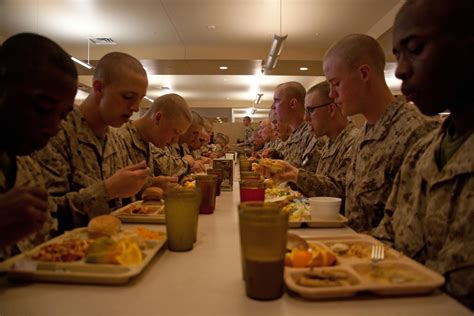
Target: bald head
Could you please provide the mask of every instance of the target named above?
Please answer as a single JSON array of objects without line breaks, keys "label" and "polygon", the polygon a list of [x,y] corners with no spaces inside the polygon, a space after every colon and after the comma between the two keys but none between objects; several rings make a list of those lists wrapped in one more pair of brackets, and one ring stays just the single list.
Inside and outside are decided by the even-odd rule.
[{"label": "bald head", "polygon": [[382,78],[384,77],[385,57],[383,50],[379,43],[373,38],[367,35],[361,34],[352,34],[343,38],[331,46],[326,53],[324,57],[325,61],[332,58],[336,58],[342,62],[350,69],[354,69],[364,64],[370,65],[376,75]]},{"label": "bald head", "polygon": [[306,91],[304,87],[301,83],[293,81],[294,82],[289,82],[283,83],[277,86],[277,89],[283,89],[283,94],[284,92],[285,97],[290,98],[288,99],[295,98],[303,107],[306,93]]},{"label": "bald head", "polygon": [[110,83],[117,79],[122,77],[122,74],[127,72],[134,73],[140,76],[147,77],[146,73],[143,67],[139,61],[134,57],[130,55],[124,53],[118,52],[113,52],[105,55],[100,59],[97,65],[94,73],[93,80],[102,80],[106,83]]},{"label": "bald head", "polygon": [[191,123],[192,119],[192,115],[188,105],[186,101],[182,97],[177,94],[166,94],[155,99],[153,103],[145,115],[150,117],[154,117],[154,115],[158,112],[162,113],[164,117],[171,119],[184,118],[186,122]]},{"label": "bald head", "polygon": [[334,100],[329,96],[330,94],[330,85],[326,80],[315,85],[308,90],[307,95],[309,95],[314,93],[318,93],[320,97],[324,104],[327,103],[331,102]]}]

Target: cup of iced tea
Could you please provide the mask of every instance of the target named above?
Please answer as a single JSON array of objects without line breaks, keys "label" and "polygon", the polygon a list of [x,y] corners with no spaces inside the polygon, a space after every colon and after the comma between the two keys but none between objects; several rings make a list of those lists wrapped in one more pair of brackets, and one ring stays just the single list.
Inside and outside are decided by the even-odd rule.
[{"label": "cup of iced tea", "polygon": [[288,220],[288,214],[282,210],[281,205],[276,203],[254,202],[244,202],[239,205],[239,225],[243,275],[246,285],[246,293],[250,298],[260,300],[273,300],[281,297],[284,289],[284,262],[286,249]]},{"label": "cup of iced tea", "polygon": [[165,201],[165,212],[167,235],[167,240],[168,248],[172,251],[188,251],[192,249],[197,237],[197,226],[200,200],[200,196],[198,190],[190,188],[185,189],[181,188],[177,189],[172,189],[167,193]]},{"label": "cup of iced tea", "polygon": [[264,201],[265,197],[265,192],[264,181],[260,179],[244,179],[239,182],[240,188],[240,202],[257,201]]},{"label": "cup of iced tea", "polygon": [[259,173],[251,171],[241,171],[240,174],[240,178],[241,180],[248,179],[261,179],[261,175]]},{"label": "cup of iced tea", "polygon": [[223,179],[223,171],[222,169],[218,169],[211,168],[207,169],[207,174],[217,175],[218,176],[216,184],[216,196],[220,196],[221,190],[221,186]]},{"label": "cup of iced tea", "polygon": [[199,211],[200,214],[211,214],[215,211],[216,189],[218,175],[207,174],[209,175],[198,175],[195,177],[196,183],[196,187],[200,190],[201,194],[201,201]]}]

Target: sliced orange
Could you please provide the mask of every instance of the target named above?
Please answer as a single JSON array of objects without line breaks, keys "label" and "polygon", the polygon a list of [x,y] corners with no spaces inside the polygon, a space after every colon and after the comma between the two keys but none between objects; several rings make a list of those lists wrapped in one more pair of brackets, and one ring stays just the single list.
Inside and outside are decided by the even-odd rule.
[{"label": "sliced orange", "polygon": [[116,259],[119,264],[124,266],[128,266],[140,264],[143,260],[143,256],[141,251],[139,248],[138,244],[137,244],[133,242],[122,242],[125,247],[125,251],[121,254],[116,257]]},{"label": "sliced orange", "polygon": [[309,251],[296,248],[292,250],[291,257],[292,266],[298,268],[305,267],[310,263],[312,259],[312,255]]}]

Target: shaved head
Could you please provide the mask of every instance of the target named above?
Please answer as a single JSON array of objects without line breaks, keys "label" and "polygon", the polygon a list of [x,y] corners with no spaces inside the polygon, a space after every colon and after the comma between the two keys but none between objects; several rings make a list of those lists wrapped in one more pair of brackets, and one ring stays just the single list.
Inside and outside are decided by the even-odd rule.
[{"label": "shaved head", "polygon": [[118,52],[113,52],[105,55],[101,58],[97,65],[94,73],[93,80],[102,80],[106,83],[111,83],[116,79],[122,77],[123,72],[129,72],[137,74],[137,75],[147,77],[147,75],[143,67],[139,61],[134,57],[130,55],[124,53]]},{"label": "shaved head", "polygon": [[353,69],[358,67],[363,64],[367,64],[370,65],[376,75],[383,78],[384,77],[385,57],[383,49],[375,39],[367,35],[361,34],[353,34],[345,37],[329,48],[324,57],[324,61],[331,58],[341,59],[348,68]]},{"label": "shaved head", "polygon": [[281,84],[277,86],[277,89],[283,89],[285,97],[290,98],[295,98],[298,102],[299,104],[304,105],[304,101],[306,93],[306,91],[304,87],[301,83],[293,81],[294,82],[288,82]]},{"label": "shaved head", "polygon": [[192,119],[192,115],[188,105],[186,101],[182,97],[177,94],[166,94],[155,99],[155,100],[145,115],[150,116],[154,116],[157,112],[161,112],[164,116],[168,118],[173,119],[180,117],[184,118],[187,122],[191,123]]}]

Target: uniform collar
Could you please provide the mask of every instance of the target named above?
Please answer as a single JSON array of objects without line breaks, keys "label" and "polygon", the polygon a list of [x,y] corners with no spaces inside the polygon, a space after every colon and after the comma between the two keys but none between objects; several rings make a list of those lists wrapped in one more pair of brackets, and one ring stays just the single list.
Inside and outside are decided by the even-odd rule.
[{"label": "uniform collar", "polygon": [[401,98],[396,98],[387,108],[382,115],[382,117],[370,128],[369,124],[365,123],[362,130],[363,130],[364,134],[363,140],[377,140],[384,139],[387,135],[389,131],[391,126],[391,122],[393,118],[404,105],[405,104],[405,100]]}]

